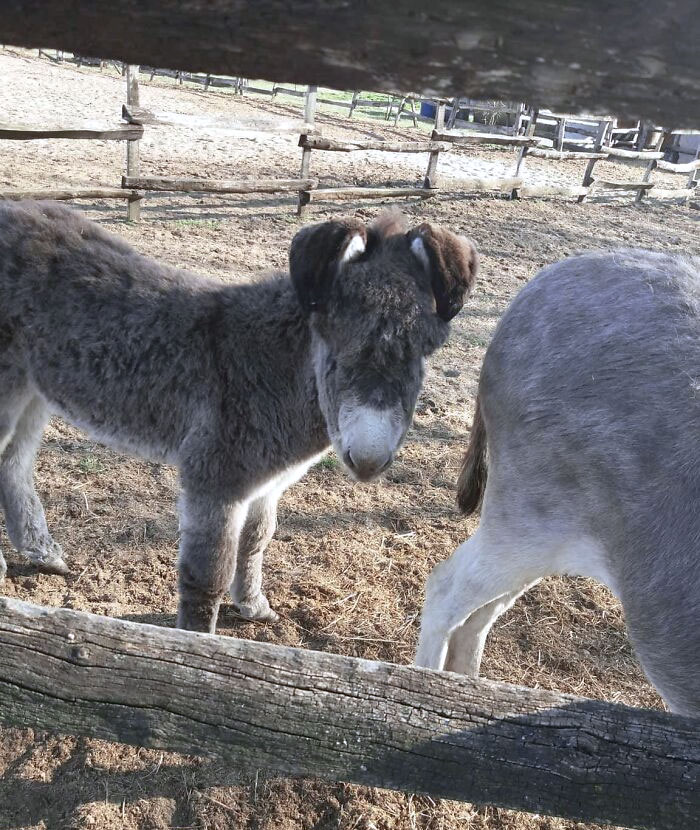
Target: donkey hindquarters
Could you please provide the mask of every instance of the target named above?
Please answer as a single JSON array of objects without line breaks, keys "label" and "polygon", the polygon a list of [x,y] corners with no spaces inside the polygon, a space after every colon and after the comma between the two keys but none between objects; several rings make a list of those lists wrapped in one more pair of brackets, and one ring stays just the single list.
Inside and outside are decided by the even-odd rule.
[{"label": "donkey hindquarters", "polygon": [[606,584],[622,602],[631,641],[648,676],[673,712],[700,716],[700,260],[628,249],[573,257],[546,268],[520,293],[499,323],[484,360],[471,439],[458,486],[458,500],[465,512],[475,511],[484,495],[479,530],[428,577],[416,663],[424,666],[477,675],[487,633],[494,620],[541,577],[554,574],[588,575]]},{"label": "donkey hindquarters", "polygon": [[[0,203],[0,499],[10,536],[17,549],[46,570],[66,572],[60,549],[51,538],[32,481],[33,459],[49,410],[117,449],[177,466],[181,485],[178,625],[212,633],[223,596],[230,590],[235,607],[247,619],[275,619],[261,586],[263,552],[274,531],[278,498],[331,444],[353,477],[367,481],[390,465],[406,434],[424,375],[425,359],[447,340],[450,319],[460,310],[474,283],[477,255],[470,241],[427,223],[408,230],[398,216],[385,216],[368,226],[356,219],[329,221],[301,229],[292,240],[288,270],[248,284],[227,285],[151,261],[69,208],[50,203]],[[0,579],[7,568],[0,556]]]}]

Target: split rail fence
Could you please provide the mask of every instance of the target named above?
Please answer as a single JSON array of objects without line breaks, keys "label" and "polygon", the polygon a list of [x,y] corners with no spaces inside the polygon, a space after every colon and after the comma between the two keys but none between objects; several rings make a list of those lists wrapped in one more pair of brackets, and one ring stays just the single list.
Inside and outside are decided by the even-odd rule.
[{"label": "split rail fence", "polygon": [[[15,140],[22,141],[46,139],[97,140],[102,141],[127,141],[127,154],[132,155],[143,133],[143,125],[119,125],[104,128],[80,127],[64,125],[39,128],[16,124],[0,123],[0,140]],[[29,199],[71,200],[76,199],[126,199],[130,208],[144,196],[135,188],[113,187],[68,187],[60,189],[36,189],[6,188],[0,189],[0,199],[14,200]]]},{"label": "split rail fence", "polygon": [[65,609],[51,609],[0,597],[0,721],[6,724],[212,757],[245,771],[290,776],[310,776],[604,823],[651,830],[691,830],[700,815],[700,721],[534,689],[319,652],[149,626]]},{"label": "split rail fence", "polygon": [[[348,107],[350,117],[358,106],[385,106],[385,118],[390,118],[396,106],[395,123],[410,107],[415,121],[415,103],[420,97],[412,94],[388,94],[385,100],[365,99],[356,91],[349,102],[320,97],[315,86],[303,91],[274,84],[271,90],[253,87],[243,78],[227,78],[147,68],[142,71],[193,81],[208,86],[233,86],[238,93],[245,90],[275,95],[281,92],[305,99],[303,120],[291,129],[300,133],[301,165],[299,177],[259,179],[214,179],[149,176],[140,171],[139,145],[145,126],[154,116],[139,107],[139,66],[126,66],[127,102],[121,114],[128,123],[113,128],[97,129],[73,126],[38,128],[0,123],[0,139],[25,140],[47,138],[127,141],[126,173],[122,178],[122,188],[97,187],[0,191],[0,198],[92,199],[119,198],[127,200],[129,220],[139,220],[142,200],[147,192],[174,192],[230,194],[297,193],[297,212],[301,216],[312,201],[401,198],[405,197],[430,198],[439,193],[438,168],[439,154],[481,145],[508,147],[519,150],[512,173],[499,177],[463,177],[449,191],[463,193],[496,192],[513,198],[562,196],[582,202],[593,194],[632,192],[638,203],[652,190],[657,197],[688,201],[696,192],[700,177],[700,148],[693,161],[679,164],[664,160],[662,145],[678,131],[658,131],[656,144],[652,149],[631,150],[608,146],[614,126],[613,119],[587,119],[598,128],[591,148],[564,149],[567,116],[551,114],[557,124],[553,141],[534,136],[538,113],[521,105],[513,110],[514,126],[510,132],[484,132],[481,124],[478,129],[461,130],[445,129],[447,107],[452,107],[447,126],[451,125],[464,100],[435,99],[434,130],[429,138],[393,141],[389,140],[340,141],[322,136],[315,123],[317,103],[338,104]],[[409,154],[428,154],[428,165],[422,184],[378,187],[366,186],[319,187],[319,179],[310,174],[312,151],[343,153],[366,151]],[[528,157],[556,161],[578,159],[588,162],[580,185],[530,184],[522,175]],[[594,176],[595,164],[602,160],[644,166],[640,178],[628,181],[615,181]],[[655,170],[689,176],[685,187],[661,191],[652,178]]]},{"label": "split rail fence", "polygon": [[[435,99],[434,131],[428,140],[386,140],[340,141],[322,136],[315,123],[317,103],[343,104],[349,108],[349,116],[360,105],[386,106],[386,119],[390,118],[396,105],[395,125],[410,104],[415,121],[414,102],[420,98],[412,94],[388,96],[386,101],[363,100],[356,91],[348,103],[318,97],[318,89],[311,85],[305,92],[273,84],[272,91],[246,87],[251,91],[267,92],[273,97],[279,92],[304,98],[304,113],[299,144],[302,151],[300,174],[296,179],[219,180],[181,179],[127,175],[123,180],[123,187],[145,191],[175,191],[233,193],[267,193],[296,191],[298,195],[297,212],[301,216],[311,201],[401,198],[405,197],[430,198],[440,192],[438,181],[438,163],[440,155],[454,149],[482,145],[508,147],[519,150],[512,175],[501,177],[466,177],[459,180],[459,191],[466,194],[491,191],[508,195],[512,198],[561,196],[582,202],[593,193],[632,191],[639,202],[655,185],[651,177],[655,169],[689,175],[686,188],[654,192],[661,197],[687,200],[695,193],[700,175],[700,149],[695,160],[686,164],[673,164],[664,160],[660,147],[671,133],[660,131],[655,149],[634,151],[610,147],[607,143],[614,123],[612,119],[589,120],[598,125],[593,150],[564,150],[566,117],[560,115],[554,141],[548,141],[534,136],[538,114],[521,105],[514,111],[515,125],[510,133],[445,129],[446,108],[452,104],[450,123],[454,123],[460,100]],[[366,151],[412,154],[428,154],[428,165],[422,185],[389,187],[355,186],[319,187],[319,180],[310,174],[312,151],[347,153]],[[522,176],[527,156],[554,161],[576,159],[588,161],[581,185],[529,184]],[[646,166],[640,181],[621,182],[594,178],[593,173],[596,162],[602,159],[625,163],[641,163]]]}]

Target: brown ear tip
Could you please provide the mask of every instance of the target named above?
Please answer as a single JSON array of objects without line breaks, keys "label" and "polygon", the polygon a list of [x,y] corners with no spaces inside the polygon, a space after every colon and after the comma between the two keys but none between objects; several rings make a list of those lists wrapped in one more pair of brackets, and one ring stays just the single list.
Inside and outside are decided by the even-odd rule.
[{"label": "brown ear tip", "polygon": [[386,238],[387,237],[399,235],[406,233],[407,229],[407,220],[405,216],[398,207],[393,207],[385,210],[380,213],[371,224],[371,230]]}]

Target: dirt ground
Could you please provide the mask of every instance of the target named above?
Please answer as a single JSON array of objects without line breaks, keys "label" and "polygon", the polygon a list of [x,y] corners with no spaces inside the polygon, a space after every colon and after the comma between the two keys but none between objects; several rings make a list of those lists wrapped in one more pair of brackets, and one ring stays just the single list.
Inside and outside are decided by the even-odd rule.
[{"label": "dirt ground", "polygon": [[[470,425],[479,366],[497,319],[517,291],[542,265],[583,249],[627,244],[700,254],[700,212],[656,202],[603,204],[465,197],[459,190],[459,175],[513,165],[512,151],[484,150],[451,163],[444,193],[430,201],[401,203],[411,222],[435,221],[473,238],[482,254],[482,270],[476,294],[454,324],[450,343],[433,358],[413,426],[399,458],[382,480],[364,485],[353,484],[332,458],[315,467],[281,501],[279,529],[267,553],[264,584],[281,621],[269,626],[242,622],[225,606],[220,618],[220,634],[404,663],[413,657],[424,583],[430,569],[473,532],[477,521],[461,519],[455,510],[453,484]],[[249,828],[253,830],[397,830],[401,829],[558,830],[587,826],[550,818],[311,780],[276,780],[184,756],[16,729],[0,730],[0,828],[122,828],[130,830]],[[57,419],[48,428],[37,465],[38,486],[52,531],[65,550],[72,572],[68,578],[39,574],[14,555],[1,529],[0,545],[9,560],[3,595],[171,627],[175,621],[178,526],[175,513],[176,475],[172,469],[114,454]],[[607,590],[587,580],[556,578],[542,582],[497,623],[487,645],[482,674],[490,678],[649,707],[663,705],[640,671],[626,636],[620,607]],[[81,203],[80,208],[99,223],[157,259],[236,282],[261,269],[285,267],[289,241],[300,225],[292,197],[220,197],[180,195],[147,197],[141,224],[127,224],[122,202]],[[171,124],[147,127],[140,154],[144,174],[228,178],[297,176],[300,158],[296,135],[262,135],[255,129],[270,117],[297,119],[299,110],[264,99],[181,88],[162,80],[142,86],[142,104]],[[116,72],[55,65],[28,52],[5,50],[0,55],[4,83],[3,120],[33,124],[78,122],[117,123],[126,86]],[[123,169],[124,147],[107,141],[1,142],[0,187],[83,185],[117,186]],[[325,183],[376,184],[421,181],[428,158],[313,153],[311,171]],[[326,136],[415,136],[414,130],[329,112],[318,119]],[[305,222],[345,213],[371,219],[383,204],[312,204]],[[555,173],[573,184],[581,180],[582,162],[566,162]],[[531,176],[543,173],[533,162]]]}]

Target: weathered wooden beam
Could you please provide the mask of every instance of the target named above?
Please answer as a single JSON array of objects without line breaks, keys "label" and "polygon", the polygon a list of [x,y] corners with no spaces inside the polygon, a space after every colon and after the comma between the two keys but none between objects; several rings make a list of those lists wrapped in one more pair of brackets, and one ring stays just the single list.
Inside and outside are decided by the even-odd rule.
[{"label": "weathered wooden beam", "polygon": [[275,95],[279,93],[287,95],[293,97],[305,98],[307,94],[307,90],[299,90],[293,89],[280,85],[276,85],[274,91]]},{"label": "weathered wooden beam", "polygon": [[[647,153],[648,162],[642,178],[642,182],[651,182],[652,175],[658,165],[658,158],[650,157]],[[663,159],[663,154],[661,150],[667,135],[664,131],[657,132],[657,138],[652,149],[655,157],[659,153]],[[640,203],[648,191],[642,188],[638,188],[635,198],[635,202]]]},{"label": "weathered wooden beam", "polygon": [[605,151],[608,156],[616,159],[636,161],[646,161],[663,159],[664,153],[660,151],[650,150],[628,150],[621,148],[608,147]]},{"label": "weathered wooden beam", "polygon": [[354,107],[351,102],[333,99],[327,98],[317,97],[317,104],[323,104],[331,106],[337,106],[343,108],[350,109]]},{"label": "weathered wooden beam", "polygon": [[464,193],[490,191],[509,192],[522,187],[524,183],[522,177],[484,178],[472,177],[474,178],[460,178],[455,180],[452,188]]},{"label": "weathered wooden beam", "polygon": [[593,159],[604,159],[608,157],[608,152],[597,152],[599,153],[580,151],[558,151],[553,149],[534,147],[528,151],[528,157],[543,158],[553,160]]},{"label": "weathered wooden beam", "polygon": [[[527,3],[495,3],[490,0],[433,0],[428,7],[422,0],[397,0],[363,5],[361,15],[353,3],[302,0],[290,15],[288,0],[190,0],[73,0],[68,15],[64,6],[48,0],[13,0],[3,5],[3,40],[6,44],[58,48],[79,53],[86,51],[131,63],[183,67],[192,71],[324,85],[341,89],[391,90],[397,86],[433,97],[467,89],[474,98],[530,101],[564,111],[596,110],[645,117],[667,125],[697,126],[700,110],[700,22],[696,0],[661,0],[654,4],[611,3],[605,0],[571,4],[537,0]],[[342,32],[342,38],[329,41],[328,32]]]},{"label": "weathered wooden beam", "polygon": [[424,180],[424,188],[434,188],[438,186],[437,167],[439,156],[439,151],[435,150],[430,153],[427,171]]},{"label": "weathered wooden beam", "polygon": [[268,193],[314,189],[317,185],[319,180],[310,178],[304,179],[262,179],[240,180],[186,179],[163,177],[142,177],[122,176],[122,187],[127,188],[156,191],[191,192],[234,193]]},{"label": "weathered wooden beam", "polygon": [[139,65],[127,65],[126,70],[127,96],[127,106],[135,108],[140,108],[139,74]]},{"label": "weathered wooden beam", "polygon": [[299,142],[300,147],[318,150],[341,152],[349,152],[370,150],[403,153],[430,153],[436,151],[449,151],[451,147],[450,143],[430,141],[355,141],[349,142],[335,140],[318,136],[301,135]]},{"label": "weathered wooden beam", "polygon": [[588,195],[590,188],[582,186],[550,185],[542,185],[524,184],[519,188],[518,192],[521,197],[545,197],[560,196],[573,198]]},{"label": "weathered wooden beam", "polygon": [[79,188],[77,189],[55,189],[33,190],[5,189],[0,190],[0,199],[15,200],[54,200],[91,199],[126,199],[133,201],[140,199],[144,194],[134,189],[108,188]]},{"label": "weathered wooden beam", "polygon": [[402,197],[416,196],[424,199],[432,197],[437,193],[437,189],[432,189],[416,187],[362,187],[349,186],[345,187],[321,188],[308,192],[309,201],[317,201],[326,199],[333,200],[341,200],[364,199]]},{"label": "weathered wooden beam", "polygon": [[[315,123],[316,112],[318,93],[318,87],[314,83],[308,86],[305,103],[304,121],[310,123]],[[304,179],[308,177],[310,172],[311,154],[311,150],[308,146],[302,148],[302,156],[300,168],[300,178]],[[303,217],[305,210],[310,201],[309,190],[300,188],[298,192],[297,211],[297,216]],[[307,134],[303,133],[300,137],[300,144],[307,138]]]},{"label": "weathered wooden beam", "polygon": [[496,133],[489,133],[462,131],[458,132],[434,130],[431,137],[433,141],[446,142],[457,144],[487,144],[522,147],[523,146],[535,146],[539,143],[539,139],[533,137],[523,136],[513,136]]},{"label": "weathered wooden beam", "polygon": [[358,98],[355,102],[355,108],[359,107],[366,108],[378,107],[382,108],[386,108],[388,104],[388,100],[384,100],[364,99]]},{"label": "weathered wooden beam", "polygon": [[592,184],[595,184],[596,190],[600,188],[616,190],[648,190],[654,187],[654,183],[646,181],[630,182],[623,182],[594,178]]},{"label": "weathered wooden beam", "polygon": [[685,173],[692,172],[696,170],[700,170],[700,159],[695,160],[687,163],[674,163],[661,160],[658,161],[658,169],[672,173]]},{"label": "weathered wooden beam", "polygon": [[[127,65],[126,70],[127,96],[127,107],[140,107],[139,74],[139,65]],[[132,139],[127,142],[126,167],[127,177],[138,177],[140,173],[140,139]],[[141,213],[141,198],[128,201],[127,212],[128,221],[136,222],[140,221]]]},{"label": "weathered wooden beam", "polygon": [[154,627],[74,611],[43,608],[7,598],[0,598],[0,720],[7,724],[218,758],[232,767],[296,776],[314,776],[599,822],[657,830],[690,830],[700,814],[700,724],[698,720],[453,675],[330,654]]},{"label": "weathered wooden beam", "polygon": [[18,125],[14,124],[0,123],[0,140],[68,139],[97,140],[137,140],[143,136],[143,126],[135,124],[128,124],[106,129],[59,127],[36,128],[31,126]]},{"label": "weathered wooden beam", "polygon": [[122,105],[122,119],[131,124],[139,125],[150,124],[160,124],[169,123],[160,121],[152,112],[144,108],[124,105]]},{"label": "weathered wooden beam", "polygon": [[581,187],[585,189],[578,197],[577,202],[582,204],[594,182],[593,171],[598,160],[595,156],[604,151],[603,150],[608,132],[612,124],[611,120],[601,120],[598,125],[597,131],[593,148],[593,155],[587,163]]}]

